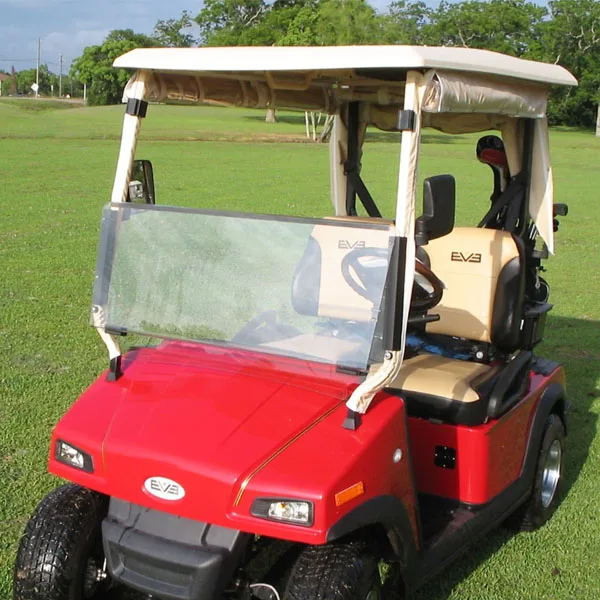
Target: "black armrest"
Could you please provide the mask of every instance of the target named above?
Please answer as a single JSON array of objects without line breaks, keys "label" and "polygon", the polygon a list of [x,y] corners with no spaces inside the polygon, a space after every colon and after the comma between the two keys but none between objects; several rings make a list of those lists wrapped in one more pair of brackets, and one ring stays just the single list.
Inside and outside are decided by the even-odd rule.
[{"label": "black armrest", "polygon": [[489,419],[495,419],[513,406],[519,401],[526,390],[529,383],[528,373],[531,367],[533,356],[532,352],[526,351],[522,351],[501,372],[496,383],[491,391],[490,396],[487,413]]}]

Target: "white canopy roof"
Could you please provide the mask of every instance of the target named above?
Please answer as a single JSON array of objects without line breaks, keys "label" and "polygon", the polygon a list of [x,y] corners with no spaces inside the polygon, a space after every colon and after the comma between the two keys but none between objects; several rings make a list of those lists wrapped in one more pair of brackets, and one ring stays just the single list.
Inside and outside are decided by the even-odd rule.
[{"label": "white canopy roof", "polygon": [[[323,73],[329,71],[354,71],[364,69],[397,69],[403,71],[410,69],[437,69],[487,74],[549,84],[576,85],[576,80],[567,70],[557,65],[529,61],[485,50],[452,47],[394,46],[373,46],[297,47],[266,47],[144,48],[136,49],[116,59],[114,63],[115,67],[152,70],[160,72],[191,73],[295,72],[302,71]],[[395,79],[390,72],[390,80]]]},{"label": "white canopy roof", "polygon": [[553,247],[552,224],[552,181],[545,116],[548,90],[552,84],[577,85],[576,79],[565,69],[557,65],[525,60],[485,50],[449,47],[396,46],[275,47],[142,48],[133,50],[115,60],[114,66],[136,70],[124,92],[124,98],[138,97],[135,91],[139,81],[144,80],[143,97],[150,101],[195,104],[214,103],[232,106],[284,108],[311,110],[337,114],[347,102],[360,101],[362,106],[361,121],[389,131],[397,129],[398,110],[407,103],[407,82],[410,78],[418,88],[419,110],[423,125],[451,133],[483,131],[493,129],[502,130],[513,176],[522,167],[519,155],[521,134],[514,127],[515,118],[535,118],[537,131],[530,199],[531,215],[551,251]]}]

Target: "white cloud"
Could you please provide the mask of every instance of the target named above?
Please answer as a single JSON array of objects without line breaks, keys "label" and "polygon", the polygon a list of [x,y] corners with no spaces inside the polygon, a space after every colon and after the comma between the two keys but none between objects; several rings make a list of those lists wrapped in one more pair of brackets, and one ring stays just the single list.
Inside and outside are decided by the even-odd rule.
[{"label": "white cloud", "polygon": [[72,33],[68,32],[52,32],[41,39],[41,48],[42,62],[49,63],[49,67],[51,71],[57,71],[60,55],[63,55],[63,72],[67,72],[71,61],[80,55],[84,47],[91,45],[95,45],[100,44],[110,31],[109,29],[75,29]]}]

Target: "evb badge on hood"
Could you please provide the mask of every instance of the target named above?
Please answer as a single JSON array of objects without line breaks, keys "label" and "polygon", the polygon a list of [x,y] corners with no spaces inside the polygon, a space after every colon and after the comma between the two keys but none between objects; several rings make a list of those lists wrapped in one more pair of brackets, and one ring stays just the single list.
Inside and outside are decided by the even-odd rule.
[{"label": "evb badge on hood", "polygon": [[160,499],[170,501],[174,501],[182,499],[185,495],[185,489],[178,483],[170,479],[162,477],[149,477],[144,483],[144,488],[147,493]]}]

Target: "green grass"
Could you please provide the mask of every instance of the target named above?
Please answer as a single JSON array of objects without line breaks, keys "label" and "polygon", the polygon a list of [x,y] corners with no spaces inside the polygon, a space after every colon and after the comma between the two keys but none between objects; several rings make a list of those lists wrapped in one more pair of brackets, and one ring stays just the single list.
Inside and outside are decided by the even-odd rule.
[{"label": "green grass", "polygon": [[[109,199],[117,151],[123,107],[33,111],[20,108],[17,102],[0,101],[0,425],[0,600],[9,600],[14,554],[19,535],[35,505],[58,481],[44,472],[51,427],[108,362],[105,350],[88,319],[101,207]],[[490,535],[418,594],[418,600],[468,599],[597,600],[600,580],[600,474],[600,441],[597,431],[600,408],[600,268],[599,140],[586,132],[562,131],[551,133],[557,201],[569,203],[570,211],[557,235],[557,256],[546,263],[555,307],[549,318],[541,353],[565,363],[571,402],[566,485],[562,505],[550,523],[537,533],[512,536],[502,531]],[[329,213],[327,147],[308,143],[281,143],[303,140],[303,115],[283,112],[281,124],[264,125],[260,111],[151,106],[137,155],[154,161],[158,203],[317,216]],[[460,222],[474,222],[485,209],[491,186],[490,173],[474,159],[475,136],[450,137],[429,133],[423,146],[423,176],[447,172],[456,175]],[[397,136],[375,135],[367,145],[363,162],[366,183],[389,215],[394,202],[398,153]],[[254,136],[264,142],[252,145],[240,141]]]}]

